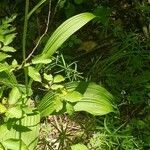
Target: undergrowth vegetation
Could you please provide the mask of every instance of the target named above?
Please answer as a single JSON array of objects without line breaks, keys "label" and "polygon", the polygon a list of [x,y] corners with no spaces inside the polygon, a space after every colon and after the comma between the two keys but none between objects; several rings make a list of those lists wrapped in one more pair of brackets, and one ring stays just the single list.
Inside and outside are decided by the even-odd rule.
[{"label": "undergrowth vegetation", "polygon": [[150,150],[150,84],[150,51],[150,1],[142,0],[125,1],[95,0],[39,0],[31,1],[15,0],[13,3],[9,0],[1,0],[0,3],[0,150],[106,150]]}]

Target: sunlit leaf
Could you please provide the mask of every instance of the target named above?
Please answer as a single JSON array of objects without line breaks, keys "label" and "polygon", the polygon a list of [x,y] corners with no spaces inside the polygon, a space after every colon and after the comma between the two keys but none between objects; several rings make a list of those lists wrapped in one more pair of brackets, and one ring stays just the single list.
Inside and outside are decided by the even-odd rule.
[{"label": "sunlit leaf", "polygon": [[4,146],[0,143],[0,150],[4,150]]},{"label": "sunlit leaf", "polygon": [[70,115],[72,115],[74,112],[74,108],[70,103],[66,103],[66,112]]},{"label": "sunlit leaf", "polygon": [[12,47],[8,46],[3,46],[1,49],[2,51],[7,52],[15,52],[17,50]]},{"label": "sunlit leaf", "polygon": [[50,59],[45,59],[36,58],[32,59],[32,64],[47,64],[52,62],[52,60]]},{"label": "sunlit leaf", "polygon": [[53,84],[51,87],[52,90],[56,90],[61,89],[65,86],[58,84]]},{"label": "sunlit leaf", "polygon": [[39,73],[35,68],[30,66],[29,68],[28,66],[28,75],[35,81],[41,82],[41,77]]},{"label": "sunlit leaf", "polygon": [[12,67],[17,67],[18,65],[18,63],[16,59],[15,58],[12,62]]},{"label": "sunlit leaf", "polygon": [[76,91],[71,91],[73,92],[68,92],[63,98],[67,101],[72,102],[76,102],[81,100],[83,96],[82,95],[82,94]]},{"label": "sunlit leaf", "polygon": [[40,113],[41,117],[47,116],[53,112],[54,110],[55,112],[55,107],[54,102],[55,96],[53,92],[49,91],[42,99],[39,104],[38,107],[38,109]]},{"label": "sunlit leaf", "polygon": [[16,34],[12,33],[14,34],[11,34],[5,35],[4,45],[8,45],[12,42],[15,37]]},{"label": "sunlit leaf", "polygon": [[77,145],[72,145],[71,148],[71,150],[88,150],[88,149],[85,145],[81,144],[75,144]]},{"label": "sunlit leaf", "polygon": [[44,79],[46,79],[48,81],[52,81],[53,80],[53,76],[51,74],[47,75],[48,74],[44,73]]},{"label": "sunlit leaf", "polygon": [[7,109],[4,105],[0,103],[0,114],[4,113],[8,110]]},{"label": "sunlit leaf", "polygon": [[0,52],[0,61],[2,61],[6,59],[7,58],[12,57],[10,55]]},{"label": "sunlit leaf", "polygon": [[21,140],[17,139],[9,139],[3,142],[2,143],[3,146],[8,149],[15,150],[21,150],[19,149],[24,150],[30,150],[26,147],[28,146]]},{"label": "sunlit leaf", "polygon": [[[9,130],[8,131],[6,124],[0,125],[0,143],[2,143],[6,141],[7,140],[13,139],[17,139],[21,138],[21,140],[28,148],[28,150],[32,150],[36,149],[38,137],[39,135],[39,129],[40,117],[39,113],[34,111],[35,112],[31,114],[27,116],[26,116],[19,121],[16,122],[17,125],[14,125],[14,128],[12,128]],[[19,145],[16,144],[15,150],[19,149]],[[5,147],[9,146],[9,143],[6,143]],[[14,148],[12,147],[8,147],[12,150]],[[17,130],[14,129],[17,128]],[[23,150],[23,148],[20,149]],[[18,124],[18,129],[17,127]]]},{"label": "sunlit leaf", "polygon": [[114,111],[112,103],[113,98],[111,94],[104,88],[94,83],[84,82],[79,82],[81,83],[75,82],[71,83],[68,83],[67,85],[67,89],[70,91],[74,91],[72,90],[78,91],[83,94],[83,95],[82,99],[75,104],[74,109],[76,111],[85,111],[93,115],[104,115],[106,114]]},{"label": "sunlit leaf", "polygon": [[[7,86],[8,87],[12,87],[10,88],[15,87],[21,88],[20,87],[20,86],[17,81],[15,76],[12,71],[11,73],[10,70],[6,70],[0,73],[0,83]],[[6,63],[5,61],[5,65],[10,66]]]},{"label": "sunlit leaf", "polygon": [[5,114],[7,117],[8,118],[21,118],[22,116],[22,110],[20,106],[17,106],[9,108]]},{"label": "sunlit leaf", "polygon": [[54,103],[56,112],[58,112],[63,108],[63,104],[61,100],[60,99],[56,97],[54,100]]},{"label": "sunlit leaf", "polygon": [[11,105],[15,104],[21,97],[21,94],[18,88],[16,87],[14,87],[9,94],[8,103]]},{"label": "sunlit leaf", "polygon": [[0,72],[7,71],[5,70],[10,70],[11,68],[8,64],[0,63]]},{"label": "sunlit leaf", "polygon": [[53,82],[55,83],[59,83],[65,80],[65,78],[61,75],[58,75],[54,76]]}]

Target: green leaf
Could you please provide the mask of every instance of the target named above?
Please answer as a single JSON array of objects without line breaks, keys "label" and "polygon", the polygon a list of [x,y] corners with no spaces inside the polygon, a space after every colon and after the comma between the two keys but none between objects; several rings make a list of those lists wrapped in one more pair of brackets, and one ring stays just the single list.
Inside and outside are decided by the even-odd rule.
[{"label": "green leaf", "polygon": [[32,60],[32,64],[48,64],[52,62],[52,60],[50,59],[41,59],[37,57],[33,59]]},{"label": "green leaf", "polygon": [[4,113],[8,110],[7,109],[4,105],[0,103],[0,114]]},{"label": "green leaf", "polygon": [[12,62],[12,67],[14,67],[14,68],[18,66],[18,63],[16,59],[15,58]]},{"label": "green leaf", "polygon": [[7,117],[8,118],[21,118],[22,116],[22,110],[20,106],[17,106],[9,108],[5,114]]},{"label": "green leaf", "polygon": [[46,79],[48,81],[52,81],[53,80],[53,76],[51,74],[47,75],[48,74],[44,73],[44,79]]},{"label": "green leaf", "polygon": [[71,150],[88,150],[88,149],[85,145],[81,144],[76,144],[71,146]]},{"label": "green leaf", "polygon": [[35,68],[30,66],[29,68],[28,66],[28,74],[34,81],[41,82],[41,76],[37,70]]},{"label": "green leaf", "polygon": [[81,100],[77,102],[74,106],[74,110],[77,111],[85,111],[93,115],[104,115],[106,114],[114,111],[112,103],[111,103],[113,98],[111,94],[104,88],[94,83],[84,82],[79,82],[81,83],[75,82],[71,83],[68,83],[66,88],[70,91],[76,90],[83,94],[83,96]]},{"label": "green leaf", "polygon": [[61,89],[65,86],[58,84],[53,84],[51,87],[52,90],[56,90]]},{"label": "green leaf", "polygon": [[8,45],[12,42],[15,37],[16,34],[12,33],[12,34],[5,35],[4,44],[4,45]]},{"label": "green leaf", "polygon": [[15,88],[12,88],[11,92],[9,94],[8,103],[11,105],[16,104],[14,103],[18,103],[16,102],[21,98],[21,94],[18,88],[17,87],[13,87]]},{"label": "green leaf", "polygon": [[0,150],[5,150],[2,144],[0,142]]},{"label": "green leaf", "polygon": [[54,99],[54,103],[56,112],[58,112],[63,108],[63,104],[59,97],[57,97]]},{"label": "green leaf", "polygon": [[96,17],[93,14],[89,13],[80,13],[82,14],[77,14],[79,15],[74,16],[67,20],[62,24],[58,27],[49,39],[44,49],[42,54],[40,55],[41,59],[44,58],[44,59],[46,58],[50,58],[53,54],[67,39],[74,33],[87,23],[94,18]]},{"label": "green leaf", "polygon": [[[47,105],[47,107],[45,107],[45,109],[42,109],[40,108],[39,111],[41,111],[40,115],[41,115],[41,117],[45,117],[51,115],[55,111],[55,105],[54,105],[54,102],[50,102],[48,101],[48,103],[49,105]],[[41,109],[41,110],[40,109]]]},{"label": "green leaf", "polygon": [[16,123],[13,127],[13,129],[17,130],[15,131],[24,132],[28,132],[32,130],[28,127],[21,125],[17,125]]},{"label": "green leaf", "polygon": [[9,139],[3,142],[2,143],[2,144],[6,149],[17,150],[21,150],[19,149],[24,150],[28,150],[27,146],[26,145],[22,140],[16,139]]},{"label": "green leaf", "polygon": [[59,83],[65,80],[65,78],[61,75],[57,75],[55,76],[54,77],[54,78],[53,82],[55,83]]},{"label": "green leaf", "polygon": [[66,112],[70,115],[72,115],[74,112],[74,108],[70,103],[66,103]]},{"label": "green leaf", "polygon": [[10,70],[11,68],[8,64],[2,63],[0,63],[0,72],[7,71],[5,70]]},{"label": "green leaf", "polygon": [[2,61],[6,59],[6,58],[10,58],[11,56],[7,54],[0,52],[0,61]]},{"label": "green leaf", "polygon": [[1,126],[0,124],[0,135],[1,133],[0,139],[0,143],[4,137],[7,137],[5,135],[10,131],[7,129],[7,125],[6,124],[2,124]]},{"label": "green leaf", "polygon": [[15,52],[17,50],[12,47],[8,46],[3,46],[0,50],[4,51],[5,52]]},{"label": "green leaf", "polygon": [[20,86],[17,81],[15,76],[12,71],[11,73],[9,70],[5,70],[5,72],[1,72],[0,75],[0,83],[1,83],[7,86],[8,87],[12,87],[10,88],[15,87],[21,88],[20,87]]},{"label": "green leaf", "polygon": [[54,102],[55,96],[53,92],[51,91],[49,91],[42,99],[39,104],[38,107],[38,109],[42,118],[43,117],[50,115],[54,110],[55,112],[55,107]]},{"label": "green leaf", "polygon": [[66,93],[68,94],[63,97],[66,101],[73,102],[77,102],[81,100],[83,96],[82,95],[82,94],[76,91],[71,91],[73,92]]}]

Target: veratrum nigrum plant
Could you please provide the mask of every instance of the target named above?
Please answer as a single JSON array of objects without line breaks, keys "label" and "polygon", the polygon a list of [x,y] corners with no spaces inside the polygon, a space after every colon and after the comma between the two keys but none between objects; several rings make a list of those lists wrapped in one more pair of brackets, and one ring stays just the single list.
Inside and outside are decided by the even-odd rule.
[{"label": "veratrum nigrum plant", "polygon": [[[58,74],[55,76],[45,73],[41,76],[40,72],[39,72],[43,64],[51,64],[51,57],[55,52],[72,34],[78,30],[83,26],[90,21],[96,17],[90,13],[82,13],[72,17],[60,25],[51,36],[47,42],[42,52],[38,56],[34,56],[30,61],[27,59],[26,52],[26,45],[27,41],[26,37],[28,25],[29,20],[32,15],[46,0],[42,0],[29,12],[29,0],[26,0],[25,13],[25,17],[23,34],[22,45],[23,60],[21,64],[18,64],[18,61],[14,59],[12,61],[8,58],[13,58],[12,53],[16,51],[13,47],[10,46],[14,39],[16,35],[15,30],[11,23],[15,18],[17,16],[13,15],[12,17],[3,19],[0,26],[0,120],[0,150],[5,150],[9,149],[14,150],[32,150],[36,148],[37,143],[39,134],[40,124],[40,119],[51,114],[60,113],[66,113],[71,114],[77,111],[85,111],[93,115],[104,115],[110,112],[114,111],[112,103],[113,96],[104,88],[94,83],[88,82],[75,82],[64,84],[62,83],[65,79],[62,75]],[[33,82],[37,82],[40,84],[48,91],[36,107],[34,101],[31,96],[36,93],[32,87]],[[18,70],[24,70],[25,84],[19,83],[14,73]],[[48,82],[43,82],[43,78]],[[77,145],[82,147],[84,145]]]}]

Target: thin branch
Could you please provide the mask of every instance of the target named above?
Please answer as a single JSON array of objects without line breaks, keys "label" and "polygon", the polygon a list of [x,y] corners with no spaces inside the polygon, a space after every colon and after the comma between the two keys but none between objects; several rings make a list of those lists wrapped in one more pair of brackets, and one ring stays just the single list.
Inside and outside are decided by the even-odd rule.
[{"label": "thin branch", "polygon": [[31,53],[30,53],[26,59],[26,61],[30,59],[30,58],[33,54],[39,45],[42,39],[46,34],[48,30],[49,26],[50,19],[51,11],[51,0],[49,2],[49,10],[47,20],[46,27],[45,31],[39,39],[36,45],[33,49]]}]

